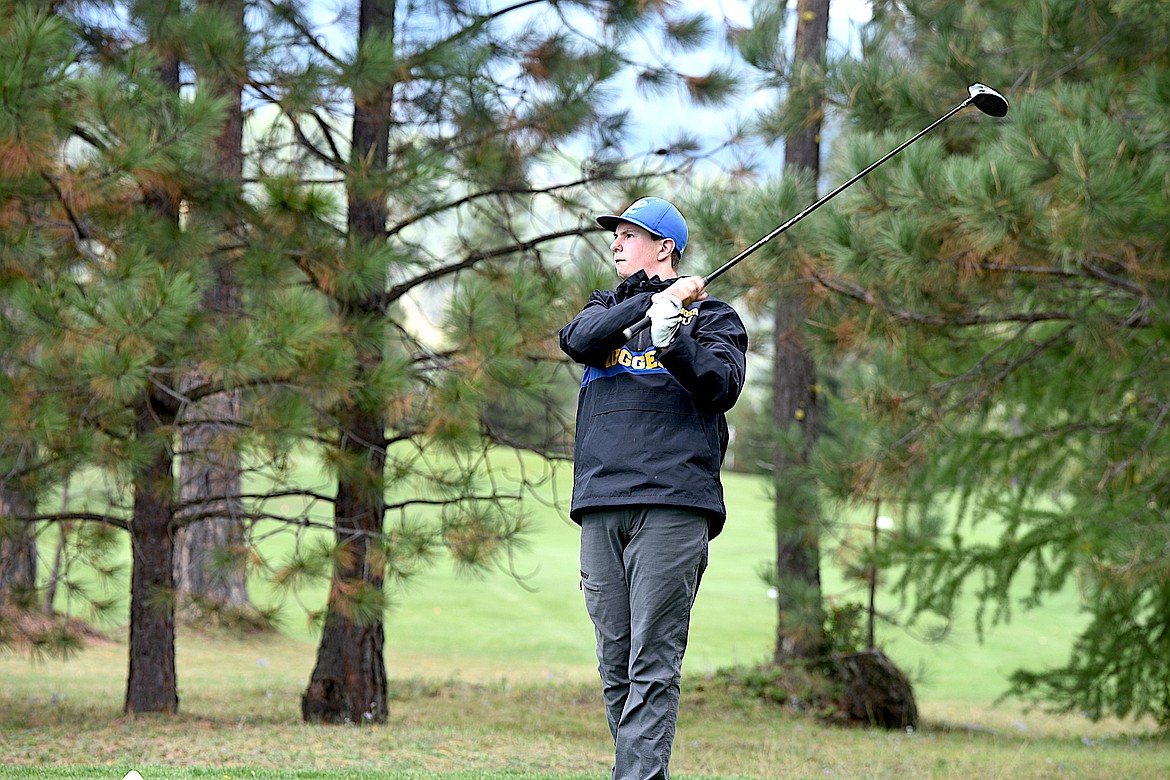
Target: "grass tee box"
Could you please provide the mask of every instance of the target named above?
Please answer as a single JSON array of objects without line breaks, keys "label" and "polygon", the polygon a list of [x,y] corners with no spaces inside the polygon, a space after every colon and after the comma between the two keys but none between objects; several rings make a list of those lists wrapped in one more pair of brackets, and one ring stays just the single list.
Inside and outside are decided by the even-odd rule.
[{"label": "grass tee box", "polygon": [[[468,580],[439,565],[402,593],[386,624],[387,668],[391,680],[389,723],[381,726],[318,727],[300,723],[299,700],[314,662],[315,639],[299,610],[287,605],[283,633],[233,639],[180,629],[178,671],[181,714],[177,716],[125,718],[121,712],[128,663],[123,629],[111,628],[111,640],[94,645],[71,661],[32,662],[25,656],[0,653],[0,778],[121,778],[132,769],[154,778],[536,778],[551,780],[606,776],[613,752],[597,689],[592,630],[578,591],[577,529],[551,501],[533,504],[531,544],[513,560],[513,570]],[[756,572],[769,562],[773,541],[765,483],[755,477],[726,474],[730,518],[725,532],[711,545],[711,563],[699,593],[684,673],[685,690],[673,763],[675,777],[1042,778],[1165,778],[1170,750],[1144,726],[1047,717],[1010,704],[992,708],[1011,669],[1063,661],[1077,626],[1075,593],[991,633],[984,644],[975,643],[969,621],[960,615],[947,643],[929,646],[879,624],[879,644],[915,678],[924,728],[910,734],[827,728],[784,707],[767,706],[717,688],[707,678],[715,669],[760,663],[770,655],[776,617],[774,603]],[[828,598],[860,600],[827,559],[824,578]],[[562,472],[549,490],[567,496],[568,476]],[[879,608],[893,611],[897,604],[879,592]],[[257,580],[253,595],[261,602],[271,597]]]},{"label": "grass tee box", "polygon": [[[255,638],[239,641],[189,636],[179,646],[182,715],[121,717],[119,677],[123,676],[125,645],[119,641],[96,646],[70,665],[0,656],[0,778],[120,779],[133,768],[146,780],[268,778],[361,778],[570,780],[607,777],[612,747],[594,682],[522,682],[395,678],[391,683],[389,720],[385,725],[319,726],[300,723],[298,696],[312,662],[312,645],[285,637]],[[1163,778],[1170,753],[1165,739],[1109,732],[1109,725],[994,715],[976,729],[947,727],[935,721],[912,733],[825,727],[810,717],[735,694],[701,680],[683,680],[688,692],[680,714],[673,766],[676,778],[1013,778]]]}]

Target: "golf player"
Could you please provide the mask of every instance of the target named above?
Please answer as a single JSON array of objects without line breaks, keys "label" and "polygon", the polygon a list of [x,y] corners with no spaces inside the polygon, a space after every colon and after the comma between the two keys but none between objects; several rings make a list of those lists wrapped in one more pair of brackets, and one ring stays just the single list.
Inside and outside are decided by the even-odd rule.
[{"label": "golf player", "polygon": [[[723,529],[726,513],[719,471],[729,442],[725,413],[734,405],[744,385],[747,338],[743,324],[731,306],[705,294],[703,277],[678,277],[677,270],[688,239],[688,226],[677,208],[661,198],[647,197],[635,201],[620,215],[600,215],[595,221],[614,236],[610,247],[620,283],[612,290],[593,292],[583,310],[559,332],[562,351],[584,367],[577,414],[571,518],[581,526],[580,585],[596,633],[597,655],[609,727],[616,746],[612,780],[667,780],[680,698],[681,667],[687,642],[691,610],[708,558],[708,541]],[[627,341],[621,331],[646,316],[652,325]]]}]

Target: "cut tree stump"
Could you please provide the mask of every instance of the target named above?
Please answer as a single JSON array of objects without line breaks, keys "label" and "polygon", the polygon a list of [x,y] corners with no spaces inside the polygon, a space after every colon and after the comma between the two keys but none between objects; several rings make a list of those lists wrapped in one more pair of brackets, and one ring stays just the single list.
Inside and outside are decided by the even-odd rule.
[{"label": "cut tree stump", "polygon": [[862,652],[834,654],[832,660],[835,673],[842,690],[839,703],[842,715],[851,721],[884,728],[901,730],[918,727],[918,714],[912,687],[909,680],[883,652],[874,650]]}]

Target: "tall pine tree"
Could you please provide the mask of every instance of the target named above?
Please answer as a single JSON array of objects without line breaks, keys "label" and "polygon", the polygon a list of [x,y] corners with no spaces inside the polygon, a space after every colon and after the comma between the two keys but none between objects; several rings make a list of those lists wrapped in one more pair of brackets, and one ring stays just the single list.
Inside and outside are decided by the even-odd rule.
[{"label": "tall pine tree", "polygon": [[[455,283],[473,297],[539,292],[550,307],[563,299],[541,257],[587,229],[573,213],[605,184],[619,179],[624,112],[610,109],[606,91],[632,63],[620,54],[626,38],[658,28],[683,47],[695,45],[705,35],[702,17],[682,17],[662,4],[606,3],[599,18],[589,6],[550,6],[527,2],[491,9],[456,3],[397,4],[391,0],[364,0],[356,4],[357,35],[352,52],[335,52],[319,44],[310,19],[292,5],[281,8],[293,45],[306,57],[273,64],[282,78],[261,86],[297,139],[302,172],[316,168],[343,183],[345,208],[331,236],[327,223],[333,215],[295,215],[314,244],[298,254],[298,271],[322,297],[349,344],[348,388],[321,417],[326,462],[338,481],[333,507],[332,582],[317,663],[302,701],[305,719],[333,722],[386,719],[386,674],[382,655],[387,586],[412,573],[415,562],[445,548],[462,566],[481,567],[502,556],[526,526],[518,510],[519,486],[502,487],[484,445],[499,436],[484,414],[509,384],[523,386],[552,356],[548,311],[457,306],[460,349],[424,340],[414,310]],[[710,97],[727,91],[731,84],[717,73],[689,88]],[[670,83],[668,68],[642,66],[641,77],[652,86]],[[347,127],[336,120],[338,94],[350,101],[353,116]],[[487,344],[483,332],[522,334],[510,343]],[[315,76],[320,88],[305,89]]]},{"label": "tall pine tree", "polygon": [[[220,391],[186,407],[180,422],[179,512],[189,505],[203,518],[184,527],[177,538],[176,586],[181,614],[197,619],[221,613],[228,624],[257,621],[247,593],[247,526],[242,504],[242,468],[240,451],[232,444],[239,421],[242,392],[238,389]],[[208,155],[223,188],[217,203],[201,203],[189,218],[211,220],[221,239],[211,259],[213,280],[204,293],[205,316],[230,328],[231,321],[241,315],[241,291],[236,269],[246,236],[240,205],[244,198],[243,171],[244,114],[241,95],[248,72],[248,37],[244,0],[199,0],[192,23],[199,33],[191,38],[196,44],[185,48],[185,57],[196,74],[195,88],[225,103],[225,119]],[[208,384],[212,379],[193,365],[181,384],[184,395]]]},{"label": "tall pine tree", "polygon": [[[971,82],[985,82],[1006,92],[1013,106],[1006,120],[994,121],[973,111],[957,117],[849,192],[819,224],[823,266],[825,342],[839,352],[862,357],[873,367],[847,400],[873,423],[872,447],[837,470],[844,489],[898,497],[909,514],[895,539],[901,589],[918,611],[952,615],[958,594],[971,588],[981,601],[980,626],[1008,619],[1019,609],[1038,609],[1057,590],[1078,587],[1087,621],[1062,668],[1021,670],[1013,678],[1013,692],[1092,717],[1150,715],[1170,723],[1170,592],[1165,551],[1170,503],[1167,361],[1168,281],[1166,195],[1170,174],[1170,63],[1164,43],[1170,24],[1166,4],[1095,0],[989,1],[959,4],[933,1],[881,4],[861,58],[842,75],[841,92],[849,98],[850,134],[838,157],[842,170],[855,169],[961,100]],[[980,523],[994,523],[994,538],[971,532]]]}]

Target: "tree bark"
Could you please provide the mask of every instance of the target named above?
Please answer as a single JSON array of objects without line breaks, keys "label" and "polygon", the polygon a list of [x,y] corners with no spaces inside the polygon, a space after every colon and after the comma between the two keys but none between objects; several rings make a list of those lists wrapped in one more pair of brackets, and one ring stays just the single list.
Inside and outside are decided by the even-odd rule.
[{"label": "tree bark", "polygon": [[832,660],[835,676],[841,686],[841,695],[836,708],[848,720],[860,724],[896,730],[916,729],[919,725],[919,717],[912,685],[904,673],[880,651],[872,648],[864,652],[834,654]]},{"label": "tree bark", "polygon": [[[175,586],[174,577],[175,543],[174,452],[173,439],[178,410],[169,391],[159,390],[145,393],[135,415],[135,442],[138,447],[153,447],[153,455],[134,474],[134,502],[130,527],[132,562],[128,677],[124,709],[126,713],[157,712],[177,713],[178,703],[175,658]],[[161,222],[178,228],[179,206],[176,196],[162,186],[145,191],[145,205],[156,213]],[[177,96],[179,88],[179,62],[177,54],[164,50],[158,72],[160,82]]]},{"label": "tree bark", "polygon": [[[235,452],[216,447],[217,437],[233,434],[222,421],[238,417],[238,393],[230,392],[215,395],[188,409],[182,437],[184,451],[180,471],[180,503],[203,515],[214,511],[214,516],[184,526],[178,533],[176,561],[176,586],[182,603],[198,602],[205,607],[226,607],[239,610],[251,608],[246,585],[245,528],[242,516],[241,487],[241,468]],[[184,379],[184,386],[201,384],[205,379],[194,370]]]},{"label": "tree bark", "polygon": [[30,515],[35,506],[31,497],[20,491],[0,487],[0,518],[6,518],[0,525],[0,607],[15,605],[22,610],[36,610],[36,592],[37,553],[36,542],[32,524],[17,518]]},{"label": "tree bark", "polygon": [[129,670],[124,710],[127,714],[149,712],[177,713],[178,703],[175,658],[175,634],[173,448],[169,444],[175,414],[154,397],[147,397],[138,412],[135,427],[137,442],[156,442],[156,453],[135,475],[135,496],[131,524],[132,567],[129,646]]},{"label": "tree bark", "polygon": [[773,661],[777,663],[816,657],[823,652],[825,637],[819,562],[819,508],[815,485],[804,470],[817,435],[819,417],[816,394],[816,366],[799,336],[803,321],[803,301],[800,296],[785,296],[778,304],[774,319],[775,331],[773,425],[781,433],[774,456],[777,598],[778,619]]},{"label": "tree bark", "polygon": [[[816,366],[801,337],[806,304],[801,294],[783,294],[777,299],[774,316],[773,423],[778,438],[774,453],[777,600],[778,620],[773,660],[777,663],[820,656],[824,649],[824,621],[819,564],[819,512],[815,488],[803,471],[818,434],[817,379]],[[805,67],[821,69],[827,40],[829,0],[799,0],[791,85],[799,81],[798,70]],[[820,133],[823,121],[823,94],[798,90],[794,93],[810,100],[804,126],[785,138],[785,165],[788,172],[807,172],[814,185],[820,169]]]},{"label": "tree bark", "polygon": [[[339,444],[344,464],[362,463],[362,469],[341,468],[333,518],[336,542],[344,551],[335,567],[323,635],[314,669],[302,701],[302,714],[305,721],[385,723],[387,716],[387,686],[384,656],[384,622],[381,599],[384,583],[384,556],[379,553],[383,529],[386,444],[382,410],[349,400],[339,412]],[[373,92],[354,96],[352,169],[347,180],[349,238],[355,245],[384,243],[388,211],[385,191],[378,183],[387,170],[393,84],[388,84]],[[383,361],[382,338],[364,338],[368,334],[382,332],[385,312],[371,302],[380,298],[377,290],[370,299],[338,302],[347,332],[353,334],[359,384],[376,373]],[[390,41],[393,32],[394,0],[361,0],[359,11],[359,41],[377,37]],[[354,601],[359,593],[365,606],[374,608],[361,609]]]},{"label": "tree bark", "polygon": [[[346,456],[370,459],[367,467],[374,484],[363,487],[356,478],[339,481],[334,520],[336,540],[345,552],[337,557],[323,634],[308,688],[302,698],[302,716],[308,722],[349,723],[385,723],[387,716],[387,683],[384,656],[384,623],[379,596],[383,587],[383,557],[375,552],[381,541],[384,501],[381,491],[381,475],[385,460],[382,427],[367,414],[355,411],[348,419],[341,447]],[[359,598],[364,604],[372,592],[374,609],[365,612],[355,603]]]},{"label": "tree bark", "polygon": [[[5,479],[0,485],[0,607],[16,604],[22,609],[35,609],[35,597],[37,566],[37,548],[34,527],[20,518],[31,515],[36,507],[36,497],[16,480]],[[0,353],[0,370],[8,373],[11,369],[9,355]],[[7,460],[0,468],[5,471],[16,465]],[[13,315],[7,305],[3,313],[6,320]],[[51,613],[51,603],[46,610]]]}]

